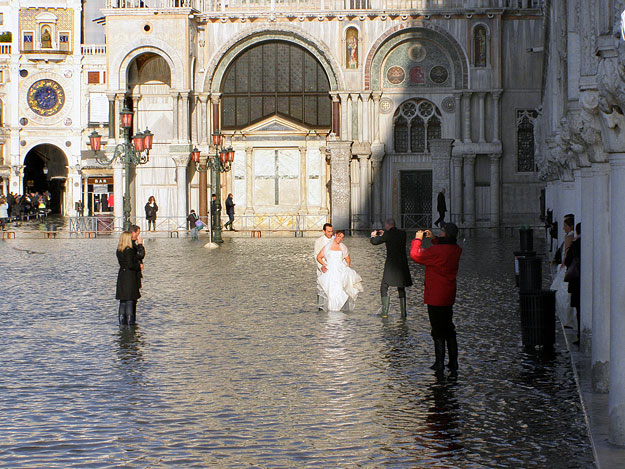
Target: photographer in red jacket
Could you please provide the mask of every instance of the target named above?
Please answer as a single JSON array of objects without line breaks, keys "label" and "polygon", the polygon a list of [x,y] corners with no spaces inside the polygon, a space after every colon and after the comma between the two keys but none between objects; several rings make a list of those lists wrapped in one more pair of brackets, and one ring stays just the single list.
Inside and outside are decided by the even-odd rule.
[{"label": "photographer in red jacket", "polygon": [[[410,256],[415,262],[426,266],[425,273],[424,301],[428,308],[428,313],[432,329],[431,333],[434,340],[436,360],[431,369],[438,371],[444,371],[445,345],[447,343],[449,358],[448,368],[454,372],[458,369],[458,350],[455,327],[452,319],[456,293],[456,280],[459,262],[462,250],[457,244],[458,227],[452,223],[442,224],[442,232],[440,237],[433,237],[431,231],[418,231],[412,242]],[[422,240],[424,236],[432,239],[432,246],[426,249],[422,247]]]}]

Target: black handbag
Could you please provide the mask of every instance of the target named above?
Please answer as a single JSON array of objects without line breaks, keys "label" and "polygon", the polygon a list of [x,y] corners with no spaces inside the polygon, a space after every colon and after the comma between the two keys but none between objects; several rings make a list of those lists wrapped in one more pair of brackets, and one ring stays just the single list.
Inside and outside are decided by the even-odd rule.
[{"label": "black handbag", "polygon": [[569,282],[580,279],[579,261],[579,257],[575,257],[568,268],[564,277],[564,281]]}]

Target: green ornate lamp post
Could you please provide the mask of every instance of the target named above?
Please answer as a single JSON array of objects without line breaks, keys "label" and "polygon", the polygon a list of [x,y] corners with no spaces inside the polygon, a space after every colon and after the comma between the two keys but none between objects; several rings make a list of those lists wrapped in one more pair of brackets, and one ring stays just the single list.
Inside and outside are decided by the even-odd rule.
[{"label": "green ornate lamp post", "polygon": [[218,243],[222,243],[221,226],[220,222],[221,208],[221,181],[220,183],[221,174],[231,170],[234,159],[234,151],[231,147],[225,148],[222,146],[223,142],[223,137],[220,132],[216,131],[212,134],[212,142],[215,154],[207,158],[205,165],[201,164],[200,153],[195,147],[191,153],[191,158],[198,164],[197,169],[200,173],[211,170],[212,184],[216,198],[216,208],[211,217],[211,228],[213,235],[213,242]]},{"label": "green ornate lamp post", "polygon": [[124,222],[123,227],[125,231],[129,230],[131,223],[130,219],[131,213],[130,188],[130,169],[138,165],[145,164],[149,161],[149,152],[152,148],[153,138],[154,135],[147,129],[143,132],[139,132],[135,135],[131,137],[130,132],[132,125],[132,119],[133,113],[126,106],[120,111],[121,125],[123,132],[123,142],[118,144],[115,148],[113,156],[109,159],[104,154],[100,153],[101,145],[101,136],[94,130],[89,136],[89,145],[94,152],[98,163],[107,166],[112,164],[115,160],[119,160],[124,165],[125,173],[125,187],[123,199]]}]

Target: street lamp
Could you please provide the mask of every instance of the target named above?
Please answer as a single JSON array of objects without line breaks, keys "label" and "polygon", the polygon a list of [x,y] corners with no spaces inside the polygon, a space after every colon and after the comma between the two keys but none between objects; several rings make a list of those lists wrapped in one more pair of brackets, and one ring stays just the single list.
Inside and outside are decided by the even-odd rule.
[{"label": "street lamp", "polygon": [[131,213],[130,192],[130,169],[139,165],[146,164],[149,160],[149,152],[152,148],[153,138],[153,134],[146,128],[145,132],[139,132],[135,135],[131,137],[130,132],[132,125],[132,119],[133,113],[125,105],[120,113],[121,126],[123,130],[123,142],[118,144],[115,148],[113,156],[109,159],[105,155],[100,153],[102,143],[100,135],[94,130],[89,136],[89,145],[94,152],[98,163],[106,166],[111,165],[116,159],[125,165],[125,189],[123,199],[124,223],[122,228],[126,231],[131,227],[130,217]]},{"label": "street lamp", "polygon": [[197,170],[200,174],[205,173],[210,169],[212,178],[212,184],[216,198],[215,210],[211,218],[211,228],[213,232],[213,241],[217,243],[222,243],[223,241],[221,234],[220,216],[221,210],[221,182],[220,184],[221,173],[231,171],[235,153],[232,147],[225,148],[223,145],[223,136],[218,130],[212,133],[212,142],[215,154],[208,157],[205,165],[201,165],[200,152],[196,147],[192,150],[191,155],[192,160],[197,164]]}]

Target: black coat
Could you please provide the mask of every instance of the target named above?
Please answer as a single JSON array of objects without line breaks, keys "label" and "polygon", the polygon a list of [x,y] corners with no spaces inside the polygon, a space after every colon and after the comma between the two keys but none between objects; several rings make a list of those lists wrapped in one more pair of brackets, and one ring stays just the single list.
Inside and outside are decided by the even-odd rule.
[{"label": "black coat", "polygon": [[407,287],[412,285],[412,280],[408,264],[406,248],[406,232],[394,227],[387,231],[381,236],[372,237],[370,240],[373,245],[379,245],[385,243],[387,250],[387,255],[384,270],[383,279],[388,285],[398,287]]},{"label": "black coat", "polygon": [[235,204],[233,202],[232,198],[228,197],[225,202],[226,212],[229,215],[234,215],[234,208]]},{"label": "black coat", "polygon": [[445,195],[441,192],[439,192],[437,199],[437,210],[439,213],[443,213],[447,211],[446,204]]},{"label": "black coat", "polygon": [[155,202],[153,207],[148,203],[146,203],[145,207],[146,219],[150,221],[155,221],[156,219],[156,214],[158,210],[158,206]]},{"label": "black coat", "polygon": [[120,268],[117,279],[116,299],[123,301],[136,300],[140,298],[141,274],[141,263],[138,257],[136,249],[131,248],[127,248],[121,253],[118,249],[116,252]]}]

